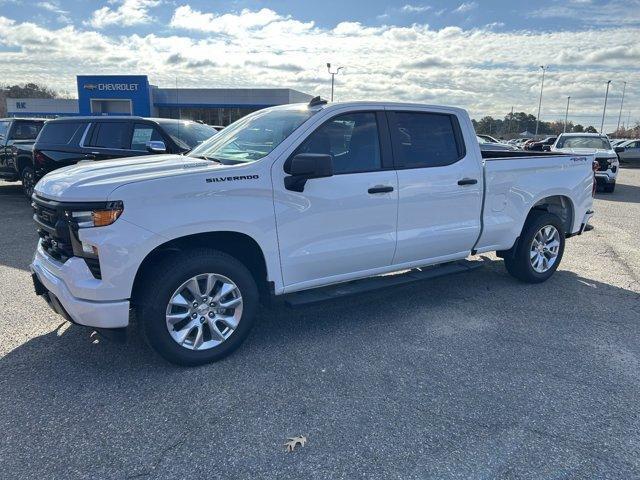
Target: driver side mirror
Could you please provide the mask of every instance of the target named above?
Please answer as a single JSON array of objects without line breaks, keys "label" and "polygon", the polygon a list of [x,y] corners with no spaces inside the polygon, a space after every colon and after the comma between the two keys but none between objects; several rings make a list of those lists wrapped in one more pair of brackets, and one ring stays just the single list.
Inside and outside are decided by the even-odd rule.
[{"label": "driver side mirror", "polygon": [[162,141],[147,141],[146,144],[147,151],[154,154],[165,153],[166,153],[166,146],[164,142]]},{"label": "driver side mirror", "polygon": [[310,179],[330,177],[333,176],[333,160],[331,155],[325,154],[318,154],[306,153],[304,154],[298,154],[286,162],[284,169],[290,176],[284,178],[285,188],[291,191],[303,192],[306,182]]},{"label": "driver side mirror", "polygon": [[615,147],[614,150],[617,153],[621,153],[625,151],[625,147]]}]

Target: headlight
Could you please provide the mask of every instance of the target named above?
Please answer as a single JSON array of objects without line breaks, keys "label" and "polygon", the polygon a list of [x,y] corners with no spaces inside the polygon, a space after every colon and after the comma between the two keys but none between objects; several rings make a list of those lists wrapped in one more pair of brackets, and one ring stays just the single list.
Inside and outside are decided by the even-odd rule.
[{"label": "headlight", "polygon": [[79,228],[89,228],[107,226],[113,224],[119,217],[122,213],[124,208],[122,201],[115,201],[113,202],[108,202],[104,208],[89,210],[75,211],[71,211],[67,213],[71,218],[72,222]]}]

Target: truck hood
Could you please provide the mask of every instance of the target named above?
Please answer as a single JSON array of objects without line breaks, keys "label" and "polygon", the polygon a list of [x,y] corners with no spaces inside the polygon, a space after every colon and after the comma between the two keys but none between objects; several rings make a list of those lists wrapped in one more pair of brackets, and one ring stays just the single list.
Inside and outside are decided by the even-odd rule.
[{"label": "truck hood", "polygon": [[563,153],[569,153],[579,155],[588,155],[595,154],[595,158],[606,158],[615,157],[616,155],[615,151],[606,149],[600,149],[578,148],[556,148],[552,150]]},{"label": "truck hood", "polygon": [[91,161],[83,162],[56,170],[44,176],[37,184],[34,190],[37,195],[54,200],[69,201],[101,201],[106,200],[111,192],[118,187],[130,183],[150,180],[164,177],[228,167],[210,161],[179,155],[153,155],[98,161]]}]

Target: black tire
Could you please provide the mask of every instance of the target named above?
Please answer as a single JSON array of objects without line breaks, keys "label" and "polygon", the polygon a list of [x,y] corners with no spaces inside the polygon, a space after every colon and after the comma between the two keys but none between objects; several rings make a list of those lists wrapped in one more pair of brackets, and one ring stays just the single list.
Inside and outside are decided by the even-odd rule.
[{"label": "black tire", "polygon": [[[523,230],[513,250],[509,252],[504,258],[505,265],[508,272],[514,277],[526,283],[540,283],[545,281],[553,275],[560,263],[563,255],[565,244],[565,234],[562,222],[558,216],[544,211],[532,211],[529,216],[523,228]],[[532,243],[537,232],[547,225],[555,227],[559,234],[559,249],[555,262],[550,269],[542,273],[537,272],[533,267],[530,257]]]},{"label": "black tire", "polygon": [[613,193],[615,189],[616,182],[615,181],[611,183],[606,183],[603,187],[603,191],[606,193]]},{"label": "black tire", "polygon": [[20,172],[20,179],[22,183],[22,190],[24,195],[30,200],[33,193],[33,190],[36,182],[35,179],[35,173],[34,168],[27,164]]},{"label": "black tire", "polygon": [[[235,258],[225,253],[213,249],[200,248],[180,253],[157,262],[142,278],[143,285],[138,296],[134,302],[136,309],[136,317],[139,321],[143,335],[152,348],[168,361],[183,366],[194,366],[213,362],[224,358],[238,348],[248,335],[253,325],[259,300],[259,295],[255,280],[247,268]],[[201,351],[189,349],[178,344],[172,337],[166,325],[166,310],[171,296],[182,283],[195,276],[204,273],[214,273],[225,276],[236,284],[242,297],[243,305],[242,314],[237,327],[229,337],[217,346]]]}]

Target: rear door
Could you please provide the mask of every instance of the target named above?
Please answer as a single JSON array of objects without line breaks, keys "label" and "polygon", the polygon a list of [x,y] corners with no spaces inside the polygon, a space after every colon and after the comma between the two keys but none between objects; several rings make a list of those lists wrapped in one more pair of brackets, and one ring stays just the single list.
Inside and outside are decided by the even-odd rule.
[{"label": "rear door", "polygon": [[[373,270],[388,267],[391,263],[395,248],[398,198],[397,191],[397,176],[392,167],[388,130],[383,112],[369,111],[350,111],[342,114],[338,113],[326,120],[287,153],[273,168],[274,198],[282,271],[286,287],[292,290],[355,278]],[[287,190],[284,185],[284,161],[299,153],[329,154],[333,157],[334,173],[332,177],[309,180],[301,193]]]},{"label": "rear door", "polygon": [[131,132],[132,122],[127,120],[120,120],[116,121],[95,121],[93,125],[84,141],[85,153],[88,159],[101,160],[131,156],[130,149]]},{"label": "rear door", "polygon": [[620,160],[628,162],[640,162],[640,139],[635,141],[631,142],[625,146],[625,150],[619,154]]},{"label": "rear door", "polygon": [[[470,252],[480,233],[482,200],[482,166],[478,154],[478,148],[469,141],[475,141],[475,135],[464,138],[461,123],[466,119],[444,111],[395,108],[388,112],[389,124],[399,185],[398,238],[394,264],[437,261],[466,257]],[[465,140],[471,147],[465,149]]]}]

